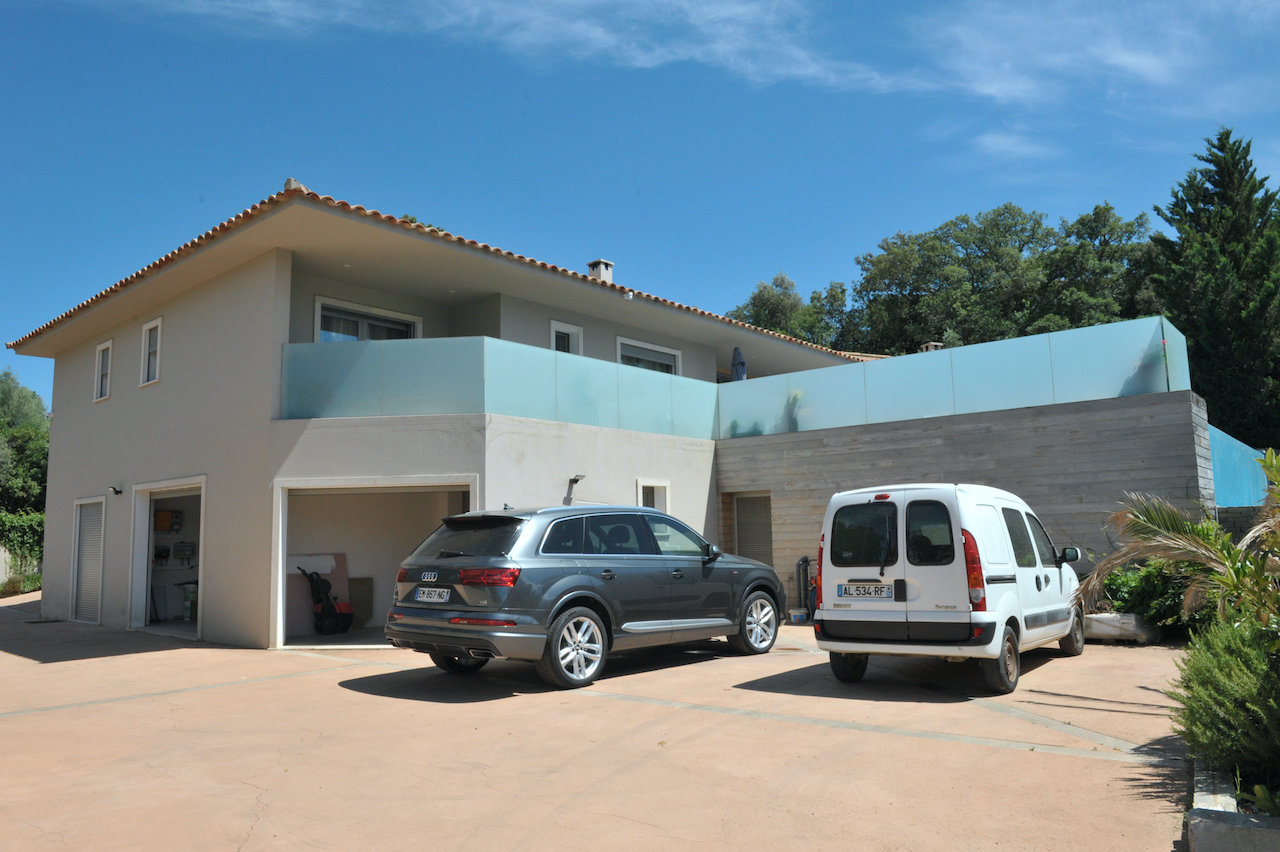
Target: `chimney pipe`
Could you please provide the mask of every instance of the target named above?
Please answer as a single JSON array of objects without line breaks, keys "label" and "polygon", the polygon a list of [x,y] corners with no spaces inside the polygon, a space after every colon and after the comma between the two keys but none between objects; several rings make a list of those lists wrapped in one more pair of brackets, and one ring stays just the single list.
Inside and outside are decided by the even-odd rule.
[{"label": "chimney pipe", "polygon": [[613,262],[602,259],[597,259],[587,264],[590,276],[607,283],[613,283]]}]

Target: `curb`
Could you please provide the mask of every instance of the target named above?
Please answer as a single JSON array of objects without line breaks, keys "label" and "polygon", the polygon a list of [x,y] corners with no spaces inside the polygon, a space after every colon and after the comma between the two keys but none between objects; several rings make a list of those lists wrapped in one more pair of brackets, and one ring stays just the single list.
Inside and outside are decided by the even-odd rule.
[{"label": "curb", "polygon": [[1187,815],[1187,833],[1190,852],[1280,852],[1280,818],[1239,813],[1234,793],[1234,786],[1222,775],[1208,771],[1196,761],[1194,775],[1194,795],[1192,808]]}]

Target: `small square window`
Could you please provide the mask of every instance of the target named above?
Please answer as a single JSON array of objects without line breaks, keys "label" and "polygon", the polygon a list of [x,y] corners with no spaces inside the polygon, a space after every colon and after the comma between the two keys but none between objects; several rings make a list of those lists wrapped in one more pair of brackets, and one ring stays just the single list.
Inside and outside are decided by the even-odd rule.
[{"label": "small square window", "polygon": [[142,356],[140,385],[146,385],[158,381],[160,376],[161,319],[157,319],[144,325],[142,339]]},{"label": "small square window", "polygon": [[578,326],[551,320],[551,346],[553,350],[569,354],[582,355],[582,328]]},{"label": "small square window", "polygon": [[97,347],[95,358],[94,401],[106,400],[110,394],[110,376],[112,341],[107,341]]}]

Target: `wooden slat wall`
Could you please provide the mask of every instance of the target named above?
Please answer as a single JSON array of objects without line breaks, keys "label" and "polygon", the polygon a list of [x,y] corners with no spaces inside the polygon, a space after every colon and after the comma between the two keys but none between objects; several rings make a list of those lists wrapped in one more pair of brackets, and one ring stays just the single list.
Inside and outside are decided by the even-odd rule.
[{"label": "wooden slat wall", "polygon": [[1073,545],[1100,553],[1112,549],[1103,525],[1127,491],[1159,494],[1183,509],[1213,508],[1212,471],[1208,453],[1207,419],[1202,399],[1190,392],[1173,392],[1097,401],[718,441],[716,471],[721,500],[721,530],[732,529],[730,494],[767,491],[772,497],[774,565],[795,596],[794,565],[801,555],[816,557],[817,541],[828,500],[835,491],[909,482],[958,482],[990,485],[1017,493],[1037,511],[1058,547]]}]

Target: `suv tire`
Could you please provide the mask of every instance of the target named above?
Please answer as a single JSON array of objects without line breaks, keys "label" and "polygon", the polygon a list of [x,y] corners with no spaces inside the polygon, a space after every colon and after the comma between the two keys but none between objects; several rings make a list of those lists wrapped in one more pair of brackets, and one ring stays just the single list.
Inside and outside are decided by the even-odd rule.
[{"label": "suv tire", "polygon": [[728,644],[736,652],[749,655],[762,654],[769,652],[776,641],[779,624],[777,608],[772,598],[764,591],[755,591],[744,602],[739,622],[739,632],[727,637]]},{"label": "suv tire", "polygon": [[466,658],[436,653],[429,653],[430,657],[435,666],[446,672],[457,675],[470,674],[477,672],[488,663],[489,659]]},{"label": "suv tire", "polygon": [[580,688],[589,685],[603,672],[608,650],[607,632],[599,615],[587,607],[575,607],[567,610],[554,620],[549,630],[543,655],[537,663],[537,671],[544,681],[558,688]]},{"label": "suv tire", "polygon": [[833,674],[837,680],[843,683],[852,683],[859,682],[864,677],[869,661],[869,654],[850,654],[830,652],[830,666]]},{"label": "suv tire", "polygon": [[1006,625],[1001,641],[1001,649],[999,658],[980,660],[981,669],[988,686],[998,694],[1010,694],[1016,689],[1020,673],[1020,660],[1017,637],[1012,628]]},{"label": "suv tire", "polygon": [[1059,649],[1068,656],[1076,656],[1082,654],[1085,644],[1083,611],[1079,606],[1072,610],[1072,619],[1069,634],[1059,641]]}]

